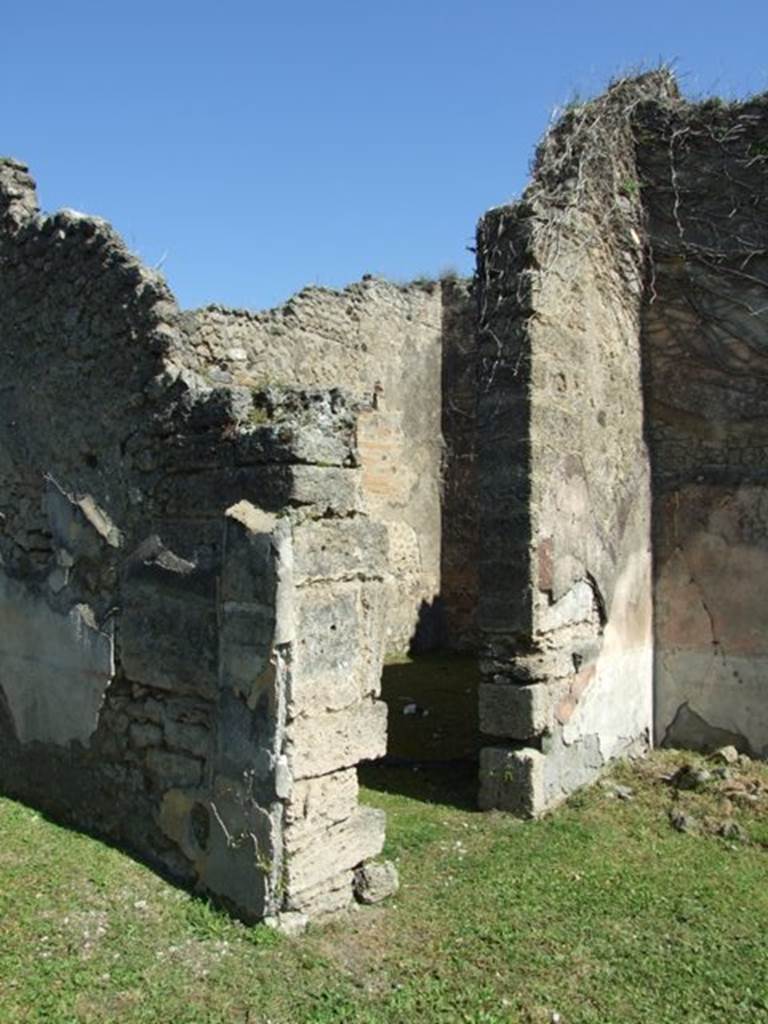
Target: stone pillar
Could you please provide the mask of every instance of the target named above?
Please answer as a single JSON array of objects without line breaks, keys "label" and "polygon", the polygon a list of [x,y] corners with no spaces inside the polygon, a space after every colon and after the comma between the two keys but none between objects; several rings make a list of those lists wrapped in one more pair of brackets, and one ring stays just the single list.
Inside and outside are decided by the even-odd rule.
[{"label": "stone pillar", "polygon": [[650,737],[652,676],[650,513],[649,462],[645,444],[640,355],[640,320],[644,267],[643,228],[630,115],[639,102],[666,93],[670,84],[662,74],[619,84],[598,100],[568,112],[542,142],[533,181],[520,203],[490,211],[479,224],[478,237],[479,340],[481,363],[478,406],[482,668],[484,679],[480,693],[480,729],[494,741],[481,754],[480,804],[530,816],[542,812],[591,779],[609,759],[648,744]]}]

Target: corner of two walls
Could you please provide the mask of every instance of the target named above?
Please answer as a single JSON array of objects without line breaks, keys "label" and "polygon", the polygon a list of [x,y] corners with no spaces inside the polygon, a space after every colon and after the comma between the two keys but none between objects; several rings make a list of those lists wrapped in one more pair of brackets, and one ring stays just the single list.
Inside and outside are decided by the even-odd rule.
[{"label": "corner of two walls", "polygon": [[282,306],[262,313],[211,307],[184,314],[190,348],[213,381],[224,384],[279,385],[346,389],[358,405],[358,442],[362,466],[362,489],[368,513],[386,527],[388,547],[386,652],[391,655],[437,648],[472,649],[476,646],[475,606],[478,597],[474,553],[477,544],[474,490],[474,405],[475,391],[474,300],[468,281],[453,279],[398,285],[371,276],[340,291],[318,287],[304,289]]},{"label": "corner of two walls", "polygon": [[768,625],[761,587],[768,578],[765,451],[768,243],[751,199],[765,192],[763,144],[768,118],[764,100],[733,109],[683,104],[665,72],[613,86],[604,97],[569,112],[542,143],[532,185],[518,204],[489,211],[478,226],[478,279],[401,287],[369,278],[340,292],[313,287],[265,314],[211,308],[181,315],[165,285],[137,262],[105,223],[67,210],[47,219],[38,214],[31,180],[22,165],[0,160],[1,352],[6,367],[0,440],[0,615],[7,626],[0,650],[0,774],[5,788],[131,847],[180,878],[214,892],[245,917],[324,913],[350,902],[354,869],[382,849],[384,817],[358,805],[356,764],[385,753],[385,708],[377,699],[385,654],[438,647],[482,650],[480,805],[536,815],[594,777],[609,759],[650,744],[654,689],[657,739],[698,747],[730,741],[753,755],[768,751],[765,687]]},{"label": "corner of two walls", "polygon": [[[496,740],[481,753],[480,804],[529,815],[540,813],[589,780],[612,758],[651,743],[653,653],[650,530],[651,522],[650,473],[645,437],[641,377],[640,322],[644,267],[642,214],[637,193],[633,142],[623,111],[632,83],[566,116],[542,143],[532,186],[518,205],[489,211],[478,230],[481,368],[478,416],[481,561],[480,627],[484,637],[480,713],[481,732]],[[607,123],[607,139],[594,126]]]},{"label": "corner of two walls", "polygon": [[[347,907],[352,900],[355,868],[382,852],[385,825],[383,812],[358,806],[357,764],[385,752],[386,708],[377,698],[383,657],[385,544],[383,529],[360,513],[358,468],[300,465],[293,467],[294,484],[289,509],[269,513],[255,505],[265,494],[256,486],[250,500],[240,500],[224,512],[224,537],[215,600],[218,657],[217,704],[212,718],[216,743],[199,792],[186,786],[165,791],[160,816],[162,830],[177,843],[195,867],[198,883],[228,903],[238,914],[254,921],[269,915],[313,917]],[[164,632],[174,634],[166,621]]]},{"label": "corner of two walls", "polygon": [[353,869],[383,846],[383,815],[357,807],[356,763],[384,753],[386,708],[376,700],[383,654],[384,531],[362,513],[353,416],[339,393],[216,384],[187,348],[175,302],[163,283],[139,264],[105,222],[66,210],[47,218],[37,213],[33,184],[22,165],[0,160],[0,357],[4,367],[0,454],[0,613],[4,626],[0,648],[0,779],[5,790],[69,822],[120,842],[157,867],[218,897],[249,921],[285,911],[316,915],[351,901]]}]

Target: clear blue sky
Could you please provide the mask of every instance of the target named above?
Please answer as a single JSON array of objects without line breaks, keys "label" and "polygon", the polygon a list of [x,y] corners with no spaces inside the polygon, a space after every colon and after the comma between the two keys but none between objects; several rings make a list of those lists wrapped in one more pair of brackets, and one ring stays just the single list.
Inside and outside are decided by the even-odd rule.
[{"label": "clear blue sky", "polygon": [[517,195],[525,183],[533,147],[558,103],[597,92],[618,72],[674,60],[686,93],[736,96],[768,89],[768,0],[724,3],[711,0],[640,0],[634,3],[477,0],[314,0],[219,0],[205,3],[194,0],[40,0],[36,4],[3,3],[0,48],[0,151],[30,163],[46,210],[67,206],[105,216],[148,263],[161,266],[184,307],[211,302],[258,308],[273,305],[309,282],[340,286],[370,271],[401,280],[451,267],[468,272],[474,224],[484,209]]}]

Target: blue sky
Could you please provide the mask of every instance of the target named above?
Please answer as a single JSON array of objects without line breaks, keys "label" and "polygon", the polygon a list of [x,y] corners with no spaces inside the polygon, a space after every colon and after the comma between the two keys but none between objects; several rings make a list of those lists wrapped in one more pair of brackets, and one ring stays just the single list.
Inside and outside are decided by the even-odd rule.
[{"label": "blue sky", "polygon": [[116,0],[42,0],[34,5],[3,4],[0,46],[0,151],[31,164],[45,210],[68,206],[107,217],[148,264],[160,265],[184,307],[214,302],[257,308],[274,305],[308,282],[339,286],[372,272],[403,280],[452,268],[469,272],[474,224],[484,209],[518,195],[525,183],[532,152],[556,105],[597,92],[622,71],[674,61],[686,93],[738,96],[768,89],[768,2],[721,3],[706,0],[560,3],[489,0],[282,1]]}]

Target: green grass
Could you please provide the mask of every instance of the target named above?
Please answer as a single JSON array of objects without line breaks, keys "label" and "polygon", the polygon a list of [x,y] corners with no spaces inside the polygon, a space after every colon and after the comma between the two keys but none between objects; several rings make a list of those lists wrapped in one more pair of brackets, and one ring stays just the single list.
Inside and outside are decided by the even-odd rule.
[{"label": "green grass", "polygon": [[[364,799],[389,813],[388,854],[397,860],[403,882],[400,894],[386,906],[362,910],[290,940],[261,927],[248,929],[164,881],[116,850],[52,824],[21,804],[0,800],[0,1022],[134,1022],[274,1024],[390,1024],[548,1022],[555,1010],[565,1024],[768,1022],[768,852],[765,847],[768,768],[750,765],[743,772],[757,783],[758,799],[728,809],[750,836],[749,842],[727,842],[712,835],[724,808],[720,782],[712,782],[703,793],[674,793],[659,777],[682,759],[670,753],[615,770],[612,777],[634,788],[634,800],[618,801],[602,786],[583,792],[543,821],[521,824],[500,814],[479,814],[469,808],[469,778],[457,769],[367,768]],[[680,834],[670,827],[667,811],[675,801],[701,822],[699,834]]]},{"label": "green grass", "polygon": [[[478,717],[479,667],[475,656],[441,652],[411,656],[405,655],[387,661],[383,669],[381,697],[388,705],[388,757],[396,760],[443,761],[476,757],[481,746]],[[408,705],[416,705],[416,714],[403,714]]]}]

